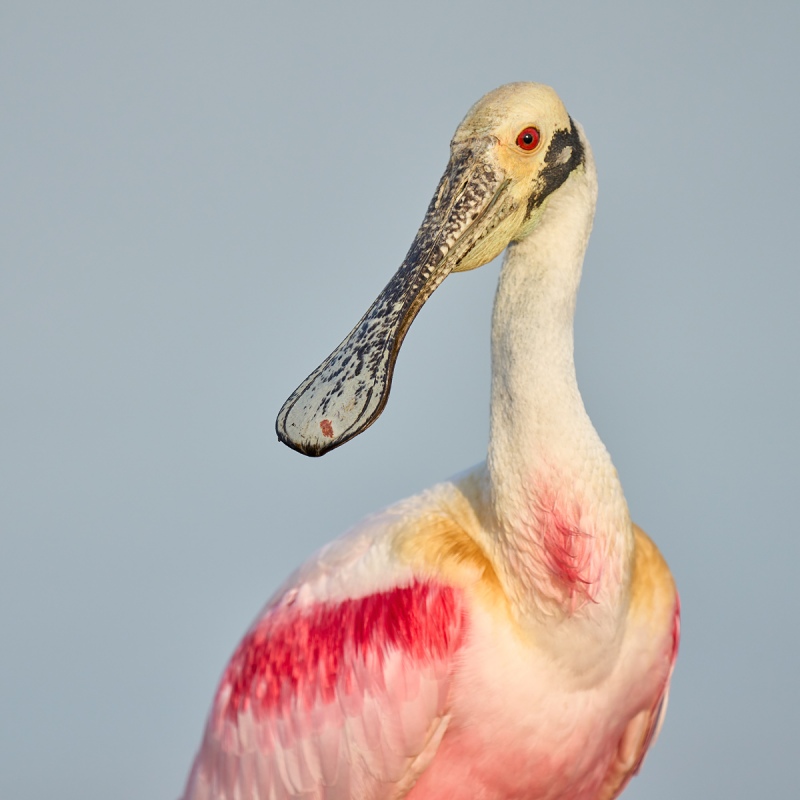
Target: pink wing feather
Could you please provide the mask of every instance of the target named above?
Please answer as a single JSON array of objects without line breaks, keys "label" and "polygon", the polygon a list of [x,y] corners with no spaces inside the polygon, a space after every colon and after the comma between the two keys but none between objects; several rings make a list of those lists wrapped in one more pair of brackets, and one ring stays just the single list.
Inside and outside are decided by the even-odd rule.
[{"label": "pink wing feather", "polygon": [[309,600],[322,571],[310,565],[272,602],[241,642],[224,672],[208,721],[204,739],[188,781],[184,800],[255,800],[369,798],[393,796],[409,787],[434,753],[446,726],[446,703],[452,657],[462,643],[465,620],[461,593],[452,587],[406,575],[397,583],[356,598]]}]

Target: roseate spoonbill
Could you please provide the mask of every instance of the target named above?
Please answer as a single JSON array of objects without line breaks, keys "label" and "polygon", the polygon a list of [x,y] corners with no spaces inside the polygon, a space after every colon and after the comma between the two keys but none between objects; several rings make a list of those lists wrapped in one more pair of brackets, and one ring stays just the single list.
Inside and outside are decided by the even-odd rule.
[{"label": "roseate spoonbill", "polygon": [[280,588],[240,644],[222,677],[185,794],[186,800],[250,798],[466,800],[502,798],[604,800],[616,797],[637,770],[662,721],[679,638],[679,604],[671,573],[652,541],[631,521],[617,473],[585,410],[575,381],[572,314],[596,201],[596,174],[589,143],[551,88],[529,82],[503,86],[479,100],[455,132],[448,166],[403,265],[348,337],[287,401],[276,420],[279,439],[301,452],[317,456],[357,435],[376,419],[387,401],[395,359],[406,331],[423,303],[449,272],[476,269],[506,249],[492,323],[491,435],[485,464],[375,515],[319,552]]}]

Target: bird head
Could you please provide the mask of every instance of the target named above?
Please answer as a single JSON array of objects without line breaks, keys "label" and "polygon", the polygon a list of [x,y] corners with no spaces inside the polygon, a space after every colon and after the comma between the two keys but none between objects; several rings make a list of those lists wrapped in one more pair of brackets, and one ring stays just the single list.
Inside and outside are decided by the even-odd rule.
[{"label": "bird head", "polygon": [[581,135],[555,92],[547,86],[531,83],[513,83],[501,87],[484,96],[470,110],[453,136],[449,161],[418,232],[400,268],[349,335],[317,369],[295,390],[280,410],[275,426],[280,441],[307,455],[319,456],[356,436],[376,420],[388,400],[395,361],[408,328],[426,300],[450,272],[471,270],[491,261],[510,244],[533,233],[551,197],[584,162],[585,148]]}]

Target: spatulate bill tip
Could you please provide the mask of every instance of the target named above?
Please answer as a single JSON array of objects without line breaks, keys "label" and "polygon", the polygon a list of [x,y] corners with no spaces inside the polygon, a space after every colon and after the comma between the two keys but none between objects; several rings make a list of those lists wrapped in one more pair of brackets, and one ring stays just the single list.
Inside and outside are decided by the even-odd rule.
[{"label": "spatulate bill tip", "polygon": [[327,446],[325,440],[318,437],[308,435],[308,430],[303,426],[298,426],[297,422],[289,423],[297,399],[294,395],[289,398],[281,409],[276,419],[275,430],[278,440],[291,449],[299,453],[312,457],[319,457],[332,448]]},{"label": "spatulate bill tip", "polygon": [[[317,403],[309,404],[306,391],[288,399],[277,418],[275,428],[279,441],[299,453],[312,457],[319,457],[344,444],[362,432],[378,415],[365,413],[367,409],[362,408],[361,412],[354,415],[352,407],[330,406],[322,410]],[[372,392],[368,392],[366,400],[368,405]]]},{"label": "spatulate bill tip", "polygon": [[310,457],[319,457],[325,454],[338,445],[338,443],[329,446],[321,445],[319,443],[306,440],[297,440],[293,439],[276,427],[277,439],[282,443],[291,449],[303,455]]},{"label": "spatulate bill tip", "polygon": [[291,435],[276,423],[276,431],[278,440],[291,449],[303,455],[311,457],[320,457],[345,444],[362,432],[363,428],[359,428],[341,436],[331,437],[324,436]]}]

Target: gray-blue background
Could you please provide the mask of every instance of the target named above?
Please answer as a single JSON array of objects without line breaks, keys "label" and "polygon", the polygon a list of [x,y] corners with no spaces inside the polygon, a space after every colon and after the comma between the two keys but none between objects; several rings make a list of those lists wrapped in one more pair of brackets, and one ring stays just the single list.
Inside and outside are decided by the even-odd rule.
[{"label": "gray-blue background", "polygon": [[489,89],[514,79],[554,85],[593,142],[601,180],[600,204],[578,307],[576,359],[586,404],[620,471],[634,517],[657,540],[675,572],[683,598],[684,634],[668,720],[659,743],[626,798],[675,799],[796,797],[800,659],[798,628],[798,260],[800,15],[798,3],[400,2],[391,3],[135,2],[7,2],[0,13],[0,170],[0,798],[173,799],[180,793],[219,674],[236,642],[278,581],[312,550],[368,513],[484,458],[487,431],[489,315],[498,265],[447,279],[408,335],[387,413],[367,434],[321,460],[307,460],[276,443],[272,420],[285,397],[350,328],[402,260],[446,161],[449,137],[471,103]]}]

